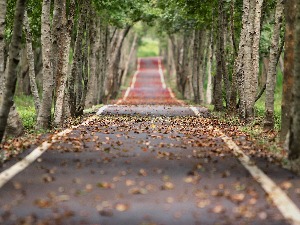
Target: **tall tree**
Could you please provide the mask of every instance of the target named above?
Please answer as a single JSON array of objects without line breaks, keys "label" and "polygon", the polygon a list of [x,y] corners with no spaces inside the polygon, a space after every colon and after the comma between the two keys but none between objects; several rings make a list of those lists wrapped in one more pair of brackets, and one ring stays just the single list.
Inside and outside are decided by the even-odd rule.
[{"label": "tall tree", "polygon": [[79,93],[76,93],[75,88],[75,81],[79,79],[77,79],[79,73],[82,73],[82,59],[83,61],[82,52],[82,44],[84,36],[85,27],[87,18],[87,9],[88,11],[86,4],[82,6],[82,8],[81,13],[80,13],[77,25],[77,32],[75,44],[74,49],[73,60],[71,68],[71,71],[69,79],[69,94],[70,100],[69,98],[70,104],[70,108],[71,116],[75,117],[76,110],[78,103],[77,101],[76,103],[76,97],[77,97]]},{"label": "tall tree", "polygon": [[[60,32],[59,57],[57,68],[56,81],[57,86],[56,87],[56,100],[55,104],[54,123],[55,126],[61,126],[64,121],[64,108],[66,88],[67,81],[68,75],[69,59],[71,40],[72,33],[74,21],[75,9],[76,5],[75,4],[75,0],[70,1],[69,12],[67,16],[66,4],[66,0],[60,0],[58,4],[59,4],[58,8],[60,8],[62,17],[61,16],[62,22],[62,26],[63,30]],[[85,1],[87,5],[91,1]],[[54,51],[53,54],[57,54]]]},{"label": "tall tree", "polygon": [[254,116],[254,107],[258,85],[259,59],[259,45],[260,37],[261,15],[262,6],[263,0],[243,0],[243,6],[242,27],[239,48],[238,55],[235,61],[235,66],[234,77],[236,77],[238,81],[240,98],[240,117],[245,120],[251,120]]},{"label": "tall tree", "polygon": [[294,68],[294,64],[295,62],[294,57],[295,35],[295,27],[296,15],[297,9],[296,0],[289,0],[285,2],[285,18],[286,22],[285,33],[285,41],[284,64],[284,70],[283,89],[283,93],[281,110],[281,129],[280,138],[281,142],[285,141],[290,126],[292,102],[292,93],[291,91],[293,86]]},{"label": "tall tree", "polygon": [[208,50],[207,57],[207,85],[206,96],[206,100],[207,104],[212,104],[212,100],[213,82],[212,71],[213,53],[213,28],[212,28],[209,34]]},{"label": "tall tree", "polygon": [[[291,121],[289,140],[289,157],[291,161],[292,159],[292,169],[298,172],[300,172],[300,141],[299,137],[300,135],[300,94],[299,90],[300,86],[300,14],[299,10],[298,10],[296,15],[295,26],[296,30],[295,49],[294,68],[295,74],[294,74],[293,97],[293,105]],[[296,0],[297,5],[297,9],[299,9],[300,9],[300,0]]]},{"label": "tall tree", "polygon": [[5,0],[0,0],[0,82],[2,83],[4,77],[5,65],[5,50],[4,52],[5,46],[5,21],[7,6],[7,1]]},{"label": "tall tree", "polygon": [[43,70],[43,92],[41,104],[37,120],[36,128],[41,129],[45,129],[49,128],[51,120],[51,112],[53,95],[54,83],[53,72],[51,64],[52,55],[51,38],[50,14],[51,10],[51,0],[43,0],[42,11],[41,38],[42,48]]},{"label": "tall tree", "polygon": [[273,129],[274,127],[274,100],[276,81],[277,73],[277,69],[278,59],[281,52],[280,49],[280,35],[283,18],[284,1],[282,0],[277,0],[276,10],[275,15],[275,19],[273,35],[270,49],[269,64],[267,76],[266,89],[266,95],[265,106],[266,110],[265,114],[264,127],[266,129]]},{"label": "tall tree", "polygon": [[28,63],[29,71],[30,84],[32,95],[33,93],[35,108],[37,114],[38,114],[40,106],[40,100],[37,86],[36,81],[35,69],[34,64],[34,54],[32,44],[32,36],[29,22],[27,12],[26,10],[25,13],[24,22],[26,34],[26,54]]},{"label": "tall tree", "polygon": [[5,86],[1,101],[0,110],[0,141],[2,141],[7,123],[8,116],[11,108],[13,104],[13,97],[15,92],[15,88],[17,79],[17,67],[20,61],[19,57],[21,48],[22,34],[22,30],[25,8],[26,0],[18,0],[15,11],[13,31],[12,36],[11,45],[9,51],[9,57],[10,57],[6,74],[5,79]]}]

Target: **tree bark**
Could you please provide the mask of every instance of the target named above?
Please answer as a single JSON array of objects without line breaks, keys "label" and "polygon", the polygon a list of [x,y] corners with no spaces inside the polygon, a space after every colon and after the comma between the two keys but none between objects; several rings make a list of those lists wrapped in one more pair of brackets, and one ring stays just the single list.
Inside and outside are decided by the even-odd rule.
[{"label": "tree bark", "polygon": [[27,57],[27,50],[26,45],[22,45],[21,51],[20,54],[20,60],[19,67],[17,75],[17,78],[16,95],[29,95],[31,94],[30,89],[29,69],[29,67]]},{"label": "tree bark", "polygon": [[209,35],[209,45],[207,55],[208,60],[207,63],[207,82],[206,99],[206,103],[208,104],[212,104],[212,96],[213,88],[212,75],[212,71],[213,53],[213,28],[212,28]]},{"label": "tree bark", "polygon": [[100,21],[100,51],[98,69],[100,72],[100,76],[98,81],[99,83],[99,87],[100,87],[97,94],[97,103],[103,103],[105,100],[105,94],[106,90],[105,90],[108,77],[109,60],[110,42],[110,30],[108,25],[105,21],[101,20]]},{"label": "tree bark", "polygon": [[224,46],[224,42],[223,21],[223,4],[222,0],[219,0],[218,7],[218,17],[217,38],[216,58],[217,62],[217,69],[215,78],[214,83],[214,104],[215,108],[213,108],[217,111],[223,111],[224,107],[223,106],[223,85],[222,78],[223,78],[227,77],[223,74],[224,65],[223,67],[223,62]]},{"label": "tree bark", "polygon": [[36,81],[35,69],[34,64],[34,55],[32,45],[32,36],[30,26],[29,24],[27,12],[25,10],[24,22],[26,34],[26,44],[27,54],[27,58],[29,69],[29,74],[31,91],[34,98],[34,102],[35,106],[36,114],[38,114],[40,106],[40,100],[37,86]]},{"label": "tree bark", "polygon": [[240,40],[238,56],[235,61],[235,71],[234,77],[236,76],[238,81],[240,97],[239,113],[241,118],[249,122],[254,116],[254,107],[256,95],[258,87],[259,58],[259,46],[260,36],[261,16],[261,12],[263,0],[244,0],[243,5],[242,28]]},{"label": "tree bark", "polygon": [[46,129],[50,127],[52,102],[53,97],[54,81],[53,72],[51,64],[52,55],[51,40],[50,16],[51,6],[51,0],[43,0],[42,13],[42,29],[41,37],[42,49],[43,71],[43,92],[41,104],[37,120],[37,126],[36,124],[37,129]]},{"label": "tree bark", "polygon": [[[300,172],[300,137],[299,139],[300,133],[300,94],[299,90],[300,86],[300,14],[299,10],[297,10],[295,23],[295,38],[296,36],[295,43],[295,47],[294,70],[294,74],[293,97],[293,102],[292,107],[293,105],[291,120],[291,124],[289,132],[290,133],[289,138],[289,158],[292,162],[292,169],[297,172]],[[296,1],[297,5],[297,9],[299,9],[300,9],[300,1]]]},{"label": "tree bark", "polygon": [[182,70],[180,79],[181,91],[182,94],[185,99],[189,98],[188,97],[187,95],[188,91],[187,92],[190,77],[191,75],[189,72],[190,61],[189,59],[190,53],[191,35],[189,31],[185,30],[183,36],[183,44],[182,63]]},{"label": "tree bark", "polygon": [[242,27],[240,37],[239,47],[237,56],[235,60],[234,65],[233,78],[235,78],[237,82],[238,86],[238,87],[240,102],[239,107],[240,105],[239,113],[241,118],[245,118],[245,111],[243,107],[245,104],[245,99],[244,86],[245,82],[244,65],[243,61],[245,61],[245,48],[247,36],[247,26],[249,13],[250,3],[249,5],[249,0],[243,0],[243,6],[242,23]]},{"label": "tree bark", "polygon": [[277,64],[278,60],[277,60],[280,54],[280,33],[282,25],[283,17],[284,1],[282,0],[277,0],[276,10],[275,14],[275,18],[274,31],[271,44],[270,51],[270,58],[268,71],[267,75],[266,90],[265,111],[264,128],[269,130],[274,128],[274,99],[276,83],[277,71]]},{"label": "tree bark", "polygon": [[138,34],[136,33],[134,33],[134,36],[131,46],[128,58],[127,59],[127,63],[126,61],[125,68],[123,73],[123,77],[126,77],[128,73],[129,69],[129,67],[131,60],[133,56],[133,54],[137,45]]},{"label": "tree bark", "polygon": [[199,80],[199,64],[200,58],[199,60],[200,54],[200,35],[198,34],[198,30],[195,29],[193,33],[194,33],[193,48],[193,54],[192,58],[193,66],[192,75],[192,79],[194,98],[194,103],[199,104],[200,104],[200,99]]},{"label": "tree bark", "polygon": [[295,25],[296,15],[297,9],[296,0],[289,0],[285,2],[285,17],[286,21],[285,36],[285,43],[284,66],[284,70],[283,89],[283,93],[281,109],[281,126],[280,139],[282,143],[285,141],[289,130],[291,117],[292,99],[292,93],[291,91],[293,87],[294,67],[294,57],[295,35],[295,29],[296,23]]},{"label": "tree bark", "polygon": [[230,27],[232,43],[234,52],[234,56],[237,57],[238,51],[236,43],[235,34],[235,28],[234,26],[235,22],[234,18],[235,6],[235,0],[233,0],[231,1],[230,12]]},{"label": "tree bark", "polygon": [[131,27],[129,25],[128,27],[122,30],[118,36],[117,39],[115,47],[113,49],[110,60],[109,73],[109,79],[110,79],[108,83],[108,99],[112,99],[116,97],[120,86],[119,81],[119,65],[121,53],[121,50],[124,40],[128,33]]},{"label": "tree bark", "polygon": [[7,1],[5,0],[0,0],[0,81],[1,85],[3,83],[5,67],[5,21],[7,6]]},{"label": "tree bark", "polygon": [[221,64],[222,70],[222,74],[224,85],[225,98],[226,106],[228,109],[230,103],[230,99],[231,91],[230,82],[227,70],[226,59],[225,60],[226,55],[225,50],[226,39],[225,41],[226,33],[226,25],[227,23],[225,14],[224,9],[224,2],[221,0],[219,2],[219,25],[218,32],[220,32],[218,36],[219,41],[218,42],[218,46],[220,53]]},{"label": "tree bark", "polygon": [[100,18],[97,17],[96,12],[92,11],[91,22],[90,48],[89,65],[90,70],[88,82],[87,94],[85,103],[86,107],[90,107],[96,104],[97,104],[97,95],[100,87],[99,80],[100,75],[98,71],[97,70],[97,64],[99,64],[100,44]]},{"label": "tree bark", "polygon": [[20,61],[19,57],[21,48],[22,34],[22,30],[24,15],[26,0],[18,0],[15,11],[14,22],[11,45],[9,50],[9,54],[10,58],[7,70],[5,82],[5,86],[0,107],[0,143],[2,140],[4,135],[8,117],[9,115],[10,109],[13,105],[13,96],[14,96],[17,77],[17,67]]},{"label": "tree bark", "polygon": [[[71,39],[72,31],[74,23],[75,5],[75,0],[72,0],[70,4],[69,13],[68,19],[66,13],[66,4],[65,0],[61,5],[62,9],[62,16],[63,14],[62,21],[64,29],[61,38],[61,48],[59,53],[61,58],[58,62],[58,68],[56,80],[57,82],[57,87],[56,97],[57,97],[55,105],[54,122],[54,126],[61,126],[64,121],[64,108],[66,88],[67,81],[68,75],[69,59]],[[87,2],[89,1],[84,1]]]},{"label": "tree bark", "polygon": [[75,89],[75,81],[79,79],[77,78],[80,72],[81,74],[82,72],[82,44],[84,35],[85,27],[85,23],[87,16],[87,7],[83,7],[82,9],[83,9],[79,17],[77,29],[76,41],[75,42],[73,57],[73,61],[71,67],[71,71],[68,82],[69,84],[69,96],[70,112],[72,117],[75,117],[76,110],[78,102],[76,98],[79,94]]},{"label": "tree bark", "polygon": [[89,47],[91,46],[90,43],[90,24],[88,20],[86,23],[86,31],[85,44],[83,54],[83,73],[82,80],[80,81],[83,85],[81,97],[79,104],[78,104],[76,112],[77,116],[79,116],[83,115],[83,111],[85,107],[86,96],[87,94],[88,82],[89,76],[88,78],[89,68]]}]

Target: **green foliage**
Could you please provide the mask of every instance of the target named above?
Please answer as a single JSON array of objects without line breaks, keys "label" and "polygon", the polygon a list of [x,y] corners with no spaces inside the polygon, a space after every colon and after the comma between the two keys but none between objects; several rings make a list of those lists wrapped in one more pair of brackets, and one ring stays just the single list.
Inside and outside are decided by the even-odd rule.
[{"label": "green foliage", "polygon": [[34,128],[36,121],[36,115],[33,98],[32,96],[28,96],[23,95],[19,96],[15,96],[14,101],[15,101],[16,107],[22,121],[23,125],[27,131],[35,130],[34,129]]},{"label": "green foliage", "polygon": [[[37,44],[40,42],[41,30],[41,18],[42,4],[42,0],[28,0],[27,2],[26,9],[28,13],[29,20],[31,31],[33,38],[33,44]],[[7,42],[10,42],[12,31],[14,15],[16,0],[8,0],[7,3],[6,25],[5,36]]]},{"label": "green foliage", "polygon": [[115,26],[120,27],[124,27],[129,25],[133,25],[135,23],[139,21],[143,21],[150,22],[159,14],[159,10],[154,7],[154,0],[125,0],[127,1],[121,0],[94,0],[94,5],[99,13],[106,21]]},{"label": "green foliage", "polygon": [[142,39],[140,44],[139,46],[138,53],[138,57],[145,57],[158,56],[159,54],[159,42],[156,38],[156,40],[149,37],[146,37]]}]

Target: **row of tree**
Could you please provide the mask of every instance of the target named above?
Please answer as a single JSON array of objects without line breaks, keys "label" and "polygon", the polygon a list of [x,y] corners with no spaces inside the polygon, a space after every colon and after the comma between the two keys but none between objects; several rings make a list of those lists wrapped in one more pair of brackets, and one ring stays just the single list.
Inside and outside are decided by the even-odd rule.
[{"label": "row of tree", "polygon": [[0,88],[1,94],[0,129],[0,141],[6,132],[17,135],[22,133],[22,124],[13,103],[13,98],[16,88],[21,92],[33,95],[36,112],[36,129],[46,129],[52,126],[62,126],[66,118],[82,115],[84,108],[105,102],[116,97],[120,88],[123,78],[134,65],[136,54],[138,38],[136,33],[132,28],[137,21],[150,19],[151,15],[144,13],[148,5],[133,1],[123,1],[119,0],[109,1],[75,0],[45,0],[41,1],[29,0],[0,0],[0,76],[1,82],[6,84]]},{"label": "row of tree", "polygon": [[[296,30],[299,25],[297,14],[300,8],[296,0],[205,0],[201,1],[171,0],[103,0],[99,1],[87,0],[39,0],[0,0],[0,79],[5,79],[5,87],[1,88],[0,131],[0,139],[2,139],[7,121],[16,122],[18,116],[13,105],[13,96],[15,92],[17,70],[21,55],[25,55],[26,67],[19,70],[29,74],[31,92],[34,96],[37,115],[37,128],[48,128],[52,122],[56,126],[62,126],[66,117],[80,115],[85,107],[104,102],[108,99],[116,97],[124,76],[128,72],[129,59],[134,57],[138,37],[131,29],[136,22],[143,21],[151,25],[157,24],[157,31],[162,36],[162,53],[166,61],[169,74],[176,74],[177,88],[186,99],[193,99],[196,104],[211,103],[215,106],[215,110],[238,114],[242,120],[251,121],[255,115],[255,102],[266,92],[264,125],[267,130],[274,128],[274,97],[278,65],[284,73],[282,108],[282,121],[281,140],[288,139],[291,159],[300,159],[300,152],[296,138],[300,131],[297,103],[299,97],[297,93],[297,52],[298,36]],[[18,80],[18,84],[23,84],[21,75]],[[12,127],[18,127],[15,122]],[[206,93],[204,87],[207,82]],[[290,91],[294,88],[294,94]]]},{"label": "row of tree", "polygon": [[[225,111],[239,115],[242,120],[253,121],[255,114],[255,103],[265,92],[265,111],[264,128],[269,130],[274,128],[274,108],[276,81],[278,70],[284,73],[282,103],[281,142],[288,141],[290,159],[300,159],[300,150],[298,140],[300,126],[297,108],[299,104],[297,100],[299,96],[297,82],[297,64],[300,60],[295,58],[298,50],[296,28],[300,25],[296,14],[300,11],[299,1],[293,0],[286,1],[282,0],[235,0],[227,1],[223,0],[207,1],[171,1],[159,1],[158,7],[162,9],[162,14],[159,19],[159,26],[162,30],[167,31],[167,48],[163,53],[167,61],[167,67],[170,74],[176,74],[177,88],[185,99],[192,99],[196,103],[201,104],[206,103],[213,104],[216,111]],[[206,93],[204,87],[206,83]]]}]

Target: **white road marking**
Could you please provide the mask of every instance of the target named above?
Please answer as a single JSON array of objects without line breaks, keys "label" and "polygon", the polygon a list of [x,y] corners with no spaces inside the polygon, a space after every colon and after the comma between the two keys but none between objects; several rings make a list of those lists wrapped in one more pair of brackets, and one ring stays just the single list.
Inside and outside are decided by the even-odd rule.
[{"label": "white road marking", "polygon": [[[19,173],[23,171],[25,169],[37,159],[44,153],[48,150],[51,145],[59,141],[58,137],[60,137],[64,136],[68,134],[80,126],[84,126],[89,124],[89,122],[90,122],[97,118],[97,116],[93,116],[88,119],[79,125],[75,126],[72,126],[72,127],[62,131],[60,133],[56,134],[53,135],[50,142],[48,141],[44,141],[41,145],[36,148],[28,155],[23,159],[4,171],[0,173],[0,188],[1,188],[10,180]],[[97,113],[97,115],[100,115],[104,110],[108,108],[108,106],[102,106]]]},{"label": "white road marking", "polygon": [[137,78],[138,72],[139,74],[140,66],[141,59],[138,59],[137,68],[137,70],[134,75],[131,83],[131,86],[127,88],[127,89],[122,99],[119,99],[116,104],[117,105],[121,104],[124,100],[125,102],[127,98],[128,97],[131,90],[132,89],[134,88]]},{"label": "white road marking", "polygon": [[100,108],[96,114],[96,115],[100,115],[101,114],[109,107],[111,106],[109,105],[104,105],[104,106]]},{"label": "white road marking", "polygon": [[163,89],[166,89],[166,84],[164,78],[164,76],[162,68],[161,59],[158,60],[159,72],[161,81]]},{"label": "white road marking", "polygon": [[[268,196],[284,217],[286,219],[293,225],[300,225],[300,210],[296,205],[280,187],[260,169],[256,166],[254,162],[242,151],[230,137],[226,136],[223,132],[218,129],[215,129],[216,132],[222,139],[231,150],[233,150],[234,155],[238,158],[241,163],[248,171],[257,182],[258,182],[268,195]],[[190,109],[194,112],[197,117],[201,115],[199,111],[196,107],[190,106]]]},{"label": "white road marking", "polygon": [[137,76],[139,72],[139,70],[137,70],[134,75],[132,81],[131,85],[131,89],[133,89],[135,85],[137,78]]},{"label": "white road marking", "polygon": [[140,65],[141,59],[139,57],[137,64],[137,71],[141,70],[140,69]]}]

